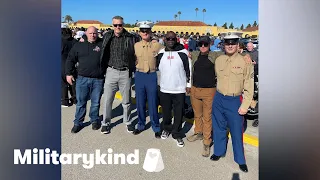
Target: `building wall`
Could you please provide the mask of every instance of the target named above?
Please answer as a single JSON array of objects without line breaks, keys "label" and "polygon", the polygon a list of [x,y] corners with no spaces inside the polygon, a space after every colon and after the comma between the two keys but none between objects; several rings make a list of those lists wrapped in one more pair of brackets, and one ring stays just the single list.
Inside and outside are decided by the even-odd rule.
[{"label": "building wall", "polygon": [[100,24],[76,24],[78,25],[73,24],[68,27],[75,27],[82,28],[80,27],[87,28],[91,26],[93,26],[97,28],[100,28]]},{"label": "building wall", "polygon": [[[167,31],[171,31],[180,33],[182,32],[185,34],[187,31],[190,35],[193,32],[195,35],[198,31],[200,35],[209,33],[215,36],[222,32],[236,31],[238,31],[234,29],[230,29],[230,30],[218,27],[210,26],[157,26],[155,25],[152,29],[152,31],[156,31],[156,32],[160,31],[162,34],[163,30],[166,34]],[[125,28],[130,31],[133,30],[138,30],[138,28]]]},{"label": "building wall", "polygon": [[247,32],[243,32],[243,37],[247,34],[250,36],[254,36],[258,37],[259,35],[259,31],[257,30],[255,31]]}]

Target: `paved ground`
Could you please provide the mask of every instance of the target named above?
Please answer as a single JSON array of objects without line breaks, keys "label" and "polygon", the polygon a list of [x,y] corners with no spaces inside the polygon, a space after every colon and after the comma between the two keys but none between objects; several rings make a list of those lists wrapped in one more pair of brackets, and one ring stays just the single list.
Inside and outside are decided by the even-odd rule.
[{"label": "paved ground", "polygon": [[[70,131],[73,125],[75,106],[67,108],[62,108],[62,153],[94,153],[96,149],[100,149],[102,153],[108,153],[108,148],[112,148],[114,153],[125,153],[123,154],[133,153],[135,149],[139,149],[139,165],[122,165],[118,164],[108,165],[96,165],[91,169],[84,169],[81,162],[77,165],[62,165],[62,180],[98,180],[102,179],[109,180],[129,180],[133,179],[148,180],[155,180],[159,179],[164,180],[168,179],[200,180],[204,179],[229,180],[233,179],[250,180],[254,180],[258,179],[258,148],[251,145],[246,144],[245,149],[247,164],[249,169],[249,173],[244,173],[239,170],[238,166],[233,160],[233,155],[231,141],[229,141],[227,155],[226,157],[221,159],[217,162],[210,161],[210,159],[201,156],[202,144],[200,141],[191,143],[185,140],[185,147],[179,148],[171,137],[166,140],[159,139],[155,139],[151,127],[139,135],[135,136],[127,132],[125,126],[122,122],[122,107],[119,100],[115,100],[113,113],[114,117],[112,121],[115,125],[110,134],[106,135],[101,134],[99,129],[97,132],[92,130],[90,125],[81,130],[78,134],[71,134]],[[155,173],[151,173],[147,172],[142,168],[146,152],[150,148],[160,148],[165,168],[161,172]],[[256,136],[258,135],[258,128],[252,128],[249,120],[247,133]],[[193,127],[188,123],[184,123],[184,129],[188,135],[193,133]],[[136,109],[133,109],[133,116],[136,120],[137,116]],[[87,115],[85,122],[89,120]],[[88,110],[90,104],[88,102]],[[146,121],[149,122],[149,117]]]}]

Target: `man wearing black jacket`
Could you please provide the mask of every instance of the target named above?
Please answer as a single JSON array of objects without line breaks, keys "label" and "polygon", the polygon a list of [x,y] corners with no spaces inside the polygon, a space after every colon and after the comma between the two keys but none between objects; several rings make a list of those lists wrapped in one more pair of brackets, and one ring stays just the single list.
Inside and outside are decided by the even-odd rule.
[{"label": "man wearing black jacket", "polygon": [[90,111],[89,115],[93,130],[97,130],[100,128],[99,117],[100,101],[103,89],[104,79],[104,74],[101,70],[101,64],[100,60],[102,45],[102,40],[98,38],[97,29],[94,27],[89,27],[86,32],[87,40],[83,42],[75,44],[71,50],[68,56],[66,64],[66,79],[71,86],[75,80],[72,73],[74,70],[75,65],[78,61],[78,76],[76,80],[76,96],[77,100],[76,111],[75,115],[74,126],[71,131],[72,133],[76,133],[80,131],[83,125],[84,118],[86,114],[86,109],[87,101],[91,98],[91,104]]},{"label": "man wearing black jacket", "polygon": [[[250,56],[253,62],[254,66],[254,92],[255,90],[253,101],[248,112],[251,114],[257,114],[257,110],[258,94],[258,89],[257,85],[258,81],[258,67],[259,57],[257,49],[255,49],[252,42],[248,42],[250,43],[247,43],[247,52]],[[252,124],[253,127],[257,127],[259,123],[259,120],[257,119],[255,119]]]},{"label": "man wearing black jacket", "polygon": [[131,80],[132,74],[135,69],[135,54],[134,50],[135,38],[132,34],[126,31],[123,27],[124,24],[122,16],[116,16],[112,18],[113,30],[109,31],[104,35],[101,52],[101,71],[106,72],[105,78],[103,110],[103,119],[102,124],[101,133],[106,134],[110,133],[110,128],[112,108],[113,101],[114,101],[115,94],[119,89],[122,96],[123,117],[123,121],[127,126],[127,131],[131,133],[135,130],[134,126],[131,124],[132,120],[130,117],[131,111],[130,107],[131,95]]},{"label": "man wearing black jacket", "polygon": [[[68,54],[73,46],[77,41],[72,37],[72,32],[70,29],[66,28],[62,28],[61,31],[62,38],[61,49],[61,96],[61,106],[63,107],[67,107],[73,104],[76,104],[76,96],[75,83],[72,85],[68,84],[67,79],[66,81],[65,67]],[[75,72],[71,72],[75,77],[76,71],[76,70],[73,71]],[[69,100],[69,96],[68,94],[70,92],[71,97]]]}]

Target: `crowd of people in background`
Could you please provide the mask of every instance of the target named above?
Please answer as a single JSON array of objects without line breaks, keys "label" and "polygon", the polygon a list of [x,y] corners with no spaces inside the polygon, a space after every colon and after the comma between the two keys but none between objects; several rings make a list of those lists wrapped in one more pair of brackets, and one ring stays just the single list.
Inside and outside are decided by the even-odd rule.
[{"label": "crowd of people in background", "polygon": [[[184,33],[182,33],[176,32],[177,36],[177,41],[181,44],[190,52],[197,50],[199,50],[198,43],[200,37],[205,35],[210,37],[211,41],[210,51],[224,51],[223,47],[224,48],[222,39],[219,33],[217,36],[212,35],[209,33],[204,34],[204,33],[200,35],[200,33],[198,32],[194,34],[193,32],[189,34],[187,31],[184,35]],[[256,39],[251,39],[249,36],[248,38],[244,38],[240,41],[240,45],[241,47],[244,51],[242,52],[249,52],[253,51],[249,46],[249,51],[247,48],[247,44],[250,43],[249,45],[250,46],[255,48],[254,49],[254,51],[258,51],[258,47],[254,47],[254,45],[254,44],[249,42],[252,41],[256,41]],[[153,41],[158,42],[163,45],[165,45],[165,32],[160,33],[160,30],[159,32],[153,31],[151,36],[152,40]],[[72,37],[77,40],[81,40],[79,39],[85,34],[86,28],[80,27],[82,28],[69,28],[72,32]],[[106,28],[108,29],[99,29],[98,32],[98,37],[102,39],[105,33],[112,30],[111,28]],[[138,30],[134,31],[133,29],[130,33],[134,35],[136,39],[137,42],[142,40],[139,34]],[[241,41],[244,40],[246,41]]]}]

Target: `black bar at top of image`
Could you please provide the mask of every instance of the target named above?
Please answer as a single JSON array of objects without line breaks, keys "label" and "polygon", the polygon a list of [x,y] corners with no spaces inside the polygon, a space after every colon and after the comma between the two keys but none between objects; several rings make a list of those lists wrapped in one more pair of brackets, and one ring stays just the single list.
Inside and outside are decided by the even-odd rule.
[{"label": "black bar at top of image", "polygon": [[1,1],[1,11],[0,42],[1,69],[0,74],[1,84],[1,102],[0,115],[2,123],[0,127],[1,146],[0,157],[0,180],[18,180],[22,179],[43,180],[57,180],[61,179],[61,165],[14,165],[14,149],[20,149],[23,154],[25,149],[31,149],[35,148],[42,149],[48,148],[60,152],[61,148],[61,127],[60,82],[61,40],[60,31],[61,13],[60,1],[51,0],[37,1],[27,0],[23,1],[13,0],[8,1]]}]

